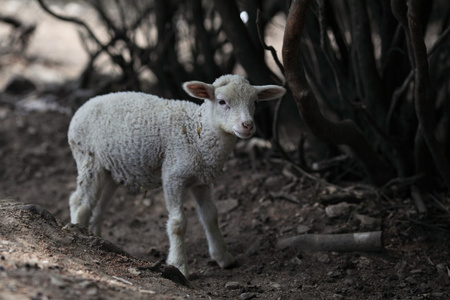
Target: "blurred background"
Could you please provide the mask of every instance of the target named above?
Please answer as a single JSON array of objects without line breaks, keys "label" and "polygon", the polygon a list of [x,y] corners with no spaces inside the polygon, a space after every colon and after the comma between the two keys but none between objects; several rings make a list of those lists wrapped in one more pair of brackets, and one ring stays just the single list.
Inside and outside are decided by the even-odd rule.
[{"label": "blurred background", "polygon": [[[258,136],[272,142],[271,155],[282,157],[303,170],[335,183],[361,181],[383,187],[402,186],[401,192],[409,193],[413,184],[427,191],[447,191],[450,178],[442,166],[448,166],[450,142],[448,131],[450,108],[448,101],[449,91],[449,37],[450,6],[446,0],[419,1],[418,15],[413,15],[409,2],[394,1],[312,0],[305,19],[298,52],[289,52],[302,62],[302,68],[321,113],[331,123],[349,119],[362,134],[354,138],[357,144],[367,144],[372,151],[366,155],[355,155],[355,143],[334,142],[320,134],[321,122],[303,122],[309,113],[297,110],[301,102],[290,92],[278,102],[259,104],[257,112]],[[192,79],[212,82],[222,74],[232,73],[244,75],[254,84],[279,84],[291,88],[284,76],[284,68],[293,66],[283,66],[282,48],[290,1],[268,0],[207,1],[97,0],[61,1],[51,0],[0,0],[0,105],[16,111],[51,110],[70,115],[90,97],[115,91],[138,90],[169,98],[187,99],[180,84]],[[416,98],[416,56],[408,23],[412,18],[419,23],[422,33],[417,36],[427,47],[425,57],[428,69],[426,87],[422,89],[428,103],[425,120],[421,121],[420,106]],[[429,145],[427,136],[433,136],[433,144]],[[383,162],[374,166],[366,161]],[[422,122],[428,124],[424,135]]]}]

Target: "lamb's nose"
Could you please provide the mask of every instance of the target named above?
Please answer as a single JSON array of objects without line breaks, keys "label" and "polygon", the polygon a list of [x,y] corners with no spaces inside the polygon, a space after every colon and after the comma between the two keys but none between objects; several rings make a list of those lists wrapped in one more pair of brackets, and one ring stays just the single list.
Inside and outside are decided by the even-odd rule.
[{"label": "lamb's nose", "polygon": [[242,125],[245,129],[250,130],[253,128],[254,124],[252,121],[246,121],[242,123]]}]

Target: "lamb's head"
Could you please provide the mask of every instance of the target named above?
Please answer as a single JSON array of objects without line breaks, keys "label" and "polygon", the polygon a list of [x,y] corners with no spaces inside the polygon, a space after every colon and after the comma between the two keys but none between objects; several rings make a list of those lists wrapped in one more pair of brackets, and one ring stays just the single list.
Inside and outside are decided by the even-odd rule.
[{"label": "lamb's head", "polygon": [[191,81],[184,83],[183,87],[188,94],[194,97],[206,100],[211,109],[211,120],[214,126],[228,133],[233,134],[240,138],[245,139],[250,138],[254,133],[256,129],[254,125],[253,115],[255,110],[255,105],[256,101],[264,101],[279,98],[285,94],[285,88],[275,85],[253,86],[243,77],[238,75],[225,75],[218,78],[213,84],[209,84],[198,81]]}]

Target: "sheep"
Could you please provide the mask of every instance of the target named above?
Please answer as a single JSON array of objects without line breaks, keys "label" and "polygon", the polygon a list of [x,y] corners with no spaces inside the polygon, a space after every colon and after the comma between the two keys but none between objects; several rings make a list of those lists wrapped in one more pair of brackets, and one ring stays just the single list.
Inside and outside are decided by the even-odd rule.
[{"label": "sheep", "polygon": [[188,101],[163,99],[156,96],[137,92],[120,92],[95,97],[85,103],[74,115],[69,126],[68,137],[70,147],[77,166],[77,187],[70,197],[70,214],[72,223],[87,227],[95,234],[101,235],[102,214],[118,185],[122,185],[132,191],[146,190],[162,186],[168,214],[167,231],[170,244],[167,263],[176,267],[188,278],[188,266],[184,238],[187,224],[183,209],[183,200],[188,192],[195,198],[198,215],[206,234],[210,256],[223,268],[232,267],[236,262],[234,258],[228,251],[218,225],[217,210],[213,201],[213,183],[233,149],[238,138],[248,139],[256,132],[253,117],[256,102],[280,98],[285,92],[285,88],[276,85],[252,86],[244,77],[236,75],[223,75],[212,84],[195,81],[185,82],[182,87],[191,96],[205,101],[200,105]]}]

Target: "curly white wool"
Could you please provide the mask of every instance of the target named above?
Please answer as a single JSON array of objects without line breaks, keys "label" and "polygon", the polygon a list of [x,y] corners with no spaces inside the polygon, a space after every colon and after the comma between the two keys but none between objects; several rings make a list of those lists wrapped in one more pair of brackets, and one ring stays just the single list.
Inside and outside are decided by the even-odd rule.
[{"label": "curly white wool", "polygon": [[162,185],[169,215],[167,230],[170,241],[170,248],[167,262],[179,268],[184,275],[188,276],[187,259],[184,243],[186,223],[182,206],[184,196],[188,189],[197,201],[200,220],[204,226],[209,245],[210,256],[222,267],[228,267],[236,262],[227,250],[217,223],[217,212],[212,200],[212,183],[235,145],[237,138],[249,138],[255,131],[253,116],[256,100],[268,100],[280,97],[285,93],[284,88],[272,85],[266,86],[252,86],[243,77],[235,75],[226,75],[217,79],[212,85],[197,81],[186,82],[183,87],[192,96],[206,100],[201,106],[188,101],[163,99],[153,95],[134,92],[124,92],[95,97],[83,105],[74,115],[69,128],[68,139],[78,168],[77,188],[70,198],[71,221],[90,228],[95,234],[100,234],[103,210],[115,191],[117,184],[121,184],[134,191],[154,188]]}]

